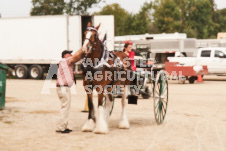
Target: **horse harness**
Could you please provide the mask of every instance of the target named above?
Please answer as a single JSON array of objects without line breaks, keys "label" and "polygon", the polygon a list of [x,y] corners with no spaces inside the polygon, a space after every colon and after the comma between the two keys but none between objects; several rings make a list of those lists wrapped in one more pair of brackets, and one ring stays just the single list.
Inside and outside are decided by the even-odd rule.
[{"label": "horse harness", "polygon": [[[96,71],[102,71],[106,68],[110,69],[112,71],[116,71],[117,73],[121,71],[125,71],[127,70],[123,67],[123,63],[120,58],[116,56],[113,52],[114,51],[108,51],[103,41],[101,44],[101,55],[99,59],[95,64],[91,63],[91,65],[89,64],[87,60],[91,58],[86,57],[88,56],[87,55],[82,59],[81,68],[83,72],[84,73],[91,72],[93,76]],[[93,46],[99,39],[98,34],[96,29],[92,27],[88,27],[87,30],[89,31],[93,30],[96,31],[95,35],[95,39],[94,43],[91,39],[87,38],[86,38],[91,44],[91,46]],[[110,60],[114,61],[113,62],[113,65],[111,65],[107,62]],[[118,81],[118,79],[118,77],[116,81],[113,80],[111,84],[113,84]],[[92,52],[94,50],[95,52],[95,48],[92,47],[92,48]]]},{"label": "horse harness", "polygon": [[[91,72],[93,76],[94,74],[94,73],[98,71],[102,71],[106,68],[110,69],[112,71],[116,71],[116,73],[120,72],[121,71],[125,71],[127,70],[123,67],[123,63],[120,58],[116,56],[113,52],[114,51],[108,51],[104,45],[102,44],[101,43],[101,48],[102,52],[100,58],[98,58],[98,61],[94,64],[92,63],[91,65],[89,64],[87,56],[85,56],[82,60],[81,66],[83,73]],[[113,64],[111,65],[107,62],[110,60],[114,61],[113,62]],[[112,85],[119,80],[113,80],[111,84]],[[118,75],[117,73],[116,75]],[[116,79],[118,79],[117,77]]]}]

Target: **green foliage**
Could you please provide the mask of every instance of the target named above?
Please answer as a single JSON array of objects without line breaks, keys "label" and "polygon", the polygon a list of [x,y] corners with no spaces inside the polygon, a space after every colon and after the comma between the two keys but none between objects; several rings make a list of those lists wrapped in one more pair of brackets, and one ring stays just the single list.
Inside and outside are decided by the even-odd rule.
[{"label": "green foliage", "polygon": [[100,0],[69,0],[71,1],[67,3],[65,8],[66,14],[68,14],[73,15],[71,14],[79,15],[83,15],[88,14],[87,9],[93,7],[91,6],[96,5],[102,1]]},{"label": "green foliage", "polygon": [[114,4],[108,5],[104,7],[103,8],[100,12],[96,13],[93,14],[96,15],[114,15],[115,29],[115,35],[117,36],[121,35],[125,35],[126,33],[125,29],[128,24],[129,23],[125,23],[130,20],[128,19],[130,15],[125,9],[121,8],[119,4],[115,3]]},{"label": "green foliage", "polygon": [[216,37],[217,33],[217,28],[219,28],[219,24],[216,22],[215,7],[216,7],[213,0],[160,0],[162,1],[158,1],[158,5],[155,5],[154,21],[154,25],[158,28],[159,32],[164,32],[168,33],[173,32],[183,32],[187,33],[188,37],[203,38],[212,38]]},{"label": "green foliage", "polygon": [[183,28],[182,19],[182,15],[180,7],[177,4],[174,0],[163,0],[159,6],[157,7],[156,7],[154,15],[154,25],[158,28],[160,32],[172,33],[173,32],[181,32]]},{"label": "green foliage", "polygon": [[[215,5],[214,0],[155,0],[152,2],[145,2],[137,14],[132,14],[128,13],[125,9],[121,8],[119,4],[106,5],[100,12],[94,13],[94,15],[114,15],[115,21],[115,36],[126,35],[138,34],[153,33],[172,33],[177,32],[186,33],[188,37],[197,38],[215,38],[218,32],[226,32],[226,9],[217,10]],[[32,0],[33,7],[30,14],[33,15],[54,15],[58,14],[81,15],[88,14],[87,10],[92,7],[100,3],[102,0],[71,0],[67,3],[63,0]]]},{"label": "green foliage", "polygon": [[226,32],[226,7],[225,9],[219,10],[216,11],[216,19],[219,24],[219,29],[218,27],[217,32]]},{"label": "green foliage", "polygon": [[131,29],[135,30],[134,34],[143,34],[148,33],[148,29],[151,22],[151,14],[150,12],[152,8],[152,3],[147,3],[147,2],[141,7],[141,11],[137,14],[134,15],[133,26],[129,29]]},{"label": "green foliage", "polygon": [[115,21],[115,35],[118,36],[123,35],[142,34],[147,33],[150,21],[149,16],[150,15],[148,11],[152,7],[152,3],[145,3],[141,10],[138,14],[130,14],[124,9],[120,7],[120,5],[115,3],[115,4],[108,5],[103,8],[100,12],[96,13],[93,14],[96,15],[114,15]]},{"label": "green foliage", "polygon": [[32,16],[35,15],[57,15],[64,14],[64,11],[66,14],[73,15],[84,15],[88,14],[87,9],[92,7],[93,5],[97,4],[102,0],[71,0],[67,3],[63,0],[32,0],[32,3],[33,7],[30,13]]},{"label": "green foliage", "polygon": [[213,22],[212,17],[213,19],[213,15],[212,10],[213,6],[210,1],[211,0],[198,0],[193,3],[190,8],[189,19],[190,22],[187,22],[188,25],[197,32],[197,34],[196,38],[203,39],[201,38],[207,39],[214,36],[212,36],[210,35],[215,35],[216,37],[216,33],[214,34],[214,32],[218,25],[217,24]]},{"label": "green foliage", "polygon": [[32,3],[33,7],[30,13],[31,16],[38,15],[59,15],[65,13],[63,12],[65,5],[65,4],[64,0],[32,0]]}]

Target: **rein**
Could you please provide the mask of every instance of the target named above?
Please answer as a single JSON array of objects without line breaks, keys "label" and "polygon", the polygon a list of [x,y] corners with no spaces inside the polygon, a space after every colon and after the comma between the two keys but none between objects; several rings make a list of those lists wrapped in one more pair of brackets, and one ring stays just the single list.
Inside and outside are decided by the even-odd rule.
[{"label": "rein", "polygon": [[97,43],[99,41],[98,32],[95,28],[91,27],[89,27],[85,30],[90,31],[94,30],[96,32],[95,37],[95,41],[94,42],[89,38],[85,38],[86,41],[87,39],[90,43],[92,48],[91,50],[95,50],[93,47],[93,45]]},{"label": "rein", "polygon": [[[122,62],[118,57],[113,54],[113,52],[109,52],[104,45],[104,44],[99,41],[99,40],[98,33],[96,33],[95,37],[95,41],[93,42],[90,38],[86,38],[84,39],[89,40],[91,46],[91,50],[93,51],[98,50],[92,46],[96,45],[99,42],[100,44],[100,48],[97,48],[101,50],[101,53],[99,59],[98,57],[99,61],[98,60],[97,64],[91,63],[94,65],[92,66],[88,65],[87,62],[86,63],[88,57],[87,54],[85,56],[82,61],[82,68],[83,72],[91,71],[91,73],[93,73],[97,71],[101,71],[106,67],[111,68],[109,69],[120,70],[122,67]],[[88,31],[92,31],[93,30],[97,32],[97,30],[96,29],[92,27],[88,27],[87,29]],[[109,65],[108,60],[111,58],[111,61],[112,59],[114,63],[113,65]]]}]

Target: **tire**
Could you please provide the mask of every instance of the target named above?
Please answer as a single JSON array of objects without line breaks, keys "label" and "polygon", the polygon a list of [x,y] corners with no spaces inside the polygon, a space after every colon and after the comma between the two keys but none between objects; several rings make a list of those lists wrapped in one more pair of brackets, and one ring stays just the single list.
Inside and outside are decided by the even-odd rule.
[{"label": "tire", "polygon": [[24,65],[17,65],[15,69],[15,75],[17,79],[26,79],[28,75],[28,68]]},{"label": "tire", "polygon": [[142,98],[145,99],[149,99],[151,97],[151,93],[148,87],[145,88],[145,93],[148,93],[146,94],[142,94]]},{"label": "tire", "polygon": [[197,78],[193,76],[188,79],[190,84],[193,84],[195,81],[196,79]]},{"label": "tire", "polygon": [[29,78],[32,79],[41,79],[43,76],[43,70],[41,66],[39,65],[32,65],[29,69]]}]

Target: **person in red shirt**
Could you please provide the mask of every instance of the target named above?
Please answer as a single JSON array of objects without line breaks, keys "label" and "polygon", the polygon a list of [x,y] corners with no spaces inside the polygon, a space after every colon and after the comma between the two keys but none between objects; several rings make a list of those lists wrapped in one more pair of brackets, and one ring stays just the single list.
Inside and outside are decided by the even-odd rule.
[{"label": "person in red shirt", "polygon": [[125,41],[124,44],[125,42],[124,46],[124,50],[123,48],[124,53],[126,53],[129,57],[130,58],[131,66],[133,71],[136,71],[136,68],[134,60],[135,53],[136,52],[132,51],[132,45],[133,43],[129,41]]}]

